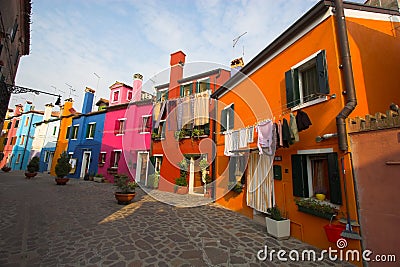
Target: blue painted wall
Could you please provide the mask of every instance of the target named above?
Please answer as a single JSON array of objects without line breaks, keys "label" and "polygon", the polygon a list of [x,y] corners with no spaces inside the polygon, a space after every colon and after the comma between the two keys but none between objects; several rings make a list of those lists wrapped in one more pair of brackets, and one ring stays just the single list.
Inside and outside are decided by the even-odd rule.
[{"label": "blue painted wall", "polygon": [[50,162],[46,161],[45,160],[46,152],[50,152],[54,153],[56,148],[55,144],[54,142],[54,146],[43,147],[40,153],[39,171],[42,172],[47,172],[48,170],[48,166]]},{"label": "blue painted wall", "polygon": [[[73,178],[80,178],[82,164],[83,158],[83,154],[86,150],[91,152],[91,159],[88,173],[96,174],[98,166],[98,160],[100,152],[103,133],[105,116],[105,110],[100,111],[82,115],[79,117],[73,119],[70,132],[67,153],[73,153],[72,158],[77,159],[75,173],[67,176]],[[92,122],[96,123],[94,138],[90,139],[86,138],[87,129]],[[78,135],[77,140],[71,139],[72,133],[72,127],[75,125],[79,125]]]},{"label": "blue painted wall", "polygon": [[[21,117],[16,135],[17,139],[12,151],[13,156],[11,162],[11,168],[14,170],[26,170],[28,164],[32,146],[33,138],[35,131],[35,123],[42,121],[43,115],[34,113],[26,113],[21,115]],[[24,107],[24,112],[31,111],[32,105],[27,103]],[[25,137],[23,143],[21,141],[23,134]],[[29,118],[28,124],[26,126],[26,120]],[[19,163],[18,160],[18,154],[19,156]]]}]

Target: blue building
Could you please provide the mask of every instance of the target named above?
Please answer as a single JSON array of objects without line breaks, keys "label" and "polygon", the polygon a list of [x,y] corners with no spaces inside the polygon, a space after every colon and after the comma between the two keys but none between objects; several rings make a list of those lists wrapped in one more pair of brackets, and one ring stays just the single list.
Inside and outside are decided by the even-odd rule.
[{"label": "blue building", "polygon": [[30,157],[33,139],[35,131],[35,123],[42,121],[44,111],[35,111],[31,101],[27,101],[24,107],[24,111],[20,117],[21,117],[16,134],[16,141],[14,146],[12,150],[12,155],[10,165],[13,170],[26,170]]},{"label": "blue building", "polygon": [[95,174],[97,173],[99,155],[101,147],[106,109],[103,106],[108,104],[101,100],[95,104],[99,107],[97,111],[92,111],[92,107],[94,98],[94,90],[86,87],[82,111],[82,113],[73,118],[72,123],[67,132],[67,136],[69,137],[68,148],[67,152],[68,152],[73,169],[68,177],[73,178],[85,178],[86,175]]}]

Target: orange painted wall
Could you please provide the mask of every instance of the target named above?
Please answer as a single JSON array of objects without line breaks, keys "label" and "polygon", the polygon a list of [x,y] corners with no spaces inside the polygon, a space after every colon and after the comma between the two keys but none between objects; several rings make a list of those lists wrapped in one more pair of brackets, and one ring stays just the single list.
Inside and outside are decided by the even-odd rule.
[{"label": "orange painted wall", "polygon": [[[278,206],[286,210],[291,221],[292,236],[321,248],[326,248],[335,244],[328,243],[323,228],[329,221],[297,211],[292,191],[291,156],[299,150],[311,149],[332,148],[334,152],[338,152],[340,169],[340,158],[344,156],[347,175],[346,179],[348,187],[350,213],[351,219],[357,219],[357,215],[349,157],[338,150],[337,138],[333,138],[320,143],[315,142],[315,137],[329,133],[337,133],[335,119],[345,103],[345,97],[341,94],[344,89],[339,67],[340,61],[334,17],[329,17],[318,26],[302,37],[252,74],[249,79],[235,86],[233,90],[222,96],[219,100],[226,104],[234,103],[235,116],[235,129],[251,125],[262,119],[281,119],[285,117],[289,122],[289,114],[284,115],[286,103],[285,72],[301,61],[320,50],[325,50],[327,63],[330,89],[330,94],[336,94],[336,98],[303,109],[309,116],[313,125],[308,129],[299,133],[300,141],[289,148],[279,148],[275,154],[282,157],[282,161],[274,163],[282,166],[283,176],[282,181],[275,181],[276,202]],[[391,102],[400,103],[399,78],[400,69],[399,30],[399,24],[350,18],[348,22],[348,29],[358,105],[351,116],[363,115],[379,111],[386,110]],[[233,199],[226,198],[218,199],[218,203],[244,214],[249,213],[244,201],[237,198],[245,198],[244,193]],[[228,166],[228,157],[223,156],[224,144],[223,135],[218,135],[218,152],[217,173],[222,176],[227,175],[224,171]],[[355,248],[360,249],[360,241],[349,241],[349,248]],[[342,197],[344,204],[343,177],[341,177]],[[220,104],[218,110],[218,115],[224,105]],[[345,211],[345,205],[343,204],[340,211]],[[258,87],[266,102],[259,94]],[[256,146],[255,142],[252,147]]]},{"label": "orange painted wall", "polygon": [[57,161],[60,157],[62,153],[62,152],[67,151],[68,145],[68,139],[65,138],[66,136],[67,129],[72,123],[73,114],[72,116],[70,109],[74,106],[72,101],[66,101],[63,107],[62,114],[61,112],[62,116],[60,123],[60,127],[59,134],[53,160],[52,159],[52,164],[50,172],[51,175],[56,176],[55,171],[55,167],[57,163]]}]

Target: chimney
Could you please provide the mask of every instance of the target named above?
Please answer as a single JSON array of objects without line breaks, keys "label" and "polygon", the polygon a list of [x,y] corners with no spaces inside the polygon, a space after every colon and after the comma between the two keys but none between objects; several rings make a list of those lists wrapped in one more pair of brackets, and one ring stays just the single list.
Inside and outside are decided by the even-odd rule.
[{"label": "chimney", "polygon": [[53,107],[54,107],[52,103],[47,104],[45,105],[44,116],[43,120],[49,120],[51,116]]},{"label": "chimney", "polygon": [[82,114],[86,114],[92,111],[92,107],[93,103],[95,90],[92,89],[88,87],[86,87],[85,92],[83,104],[82,110]]},{"label": "chimney", "polygon": [[26,112],[30,111],[34,109],[34,106],[33,106],[31,101],[26,101],[25,108],[24,106],[24,111]]},{"label": "chimney", "polygon": [[71,114],[70,109],[71,109],[73,105],[73,101],[72,98],[69,98],[65,100],[65,104],[60,109],[60,117],[63,116],[67,116]]},{"label": "chimney", "polygon": [[241,57],[236,59],[235,59],[231,61],[231,70],[230,74],[231,78],[233,76],[243,68],[244,64],[243,58]]},{"label": "chimney", "polygon": [[134,102],[139,101],[141,100],[141,96],[142,84],[143,77],[141,74],[137,73],[133,75],[133,86],[132,95],[133,93],[132,101]]},{"label": "chimney", "polygon": [[16,109],[15,107],[14,114],[15,116],[19,115],[23,112],[23,108],[22,104],[19,104],[15,105]]},{"label": "chimney", "polygon": [[[170,91],[176,88],[179,88],[178,80],[182,79],[183,77],[183,68],[185,63],[185,59],[186,55],[181,51],[177,51],[177,52],[171,54],[170,57],[170,67],[171,67],[170,71],[170,75],[169,90]],[[169,96],[174,97],[179,97],[179,89],[174,91],[176,92],[172,95]]]}]

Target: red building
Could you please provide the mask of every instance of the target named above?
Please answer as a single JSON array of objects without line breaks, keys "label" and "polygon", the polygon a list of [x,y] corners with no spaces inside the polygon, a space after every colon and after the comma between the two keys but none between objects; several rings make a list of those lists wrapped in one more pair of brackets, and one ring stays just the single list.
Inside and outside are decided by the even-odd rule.
[{"label": "red building", "polygon": [[[159,174],[159,181],[158,186],[160,190],[169,191],[174,191],[177,177],[183,176],[186,181],[189,194],[203,194],[204,190],[200,167],[200,161],[205,158],[210,166],[213,159],[213,150],[211,133],[213,132],[213,106],[210,102],[210,95],[230,78],[230,71],[219,68],[183,78],[183,74],[186,55],[181,51],[171,54],[170,65],[170,83],[156,86],[157,96],[153,109],[152,152],[151,162],[154,167],[153,173]],[[182,168],[178,163],[185,159],[186,166]],[[211,170],[208,166],[207,170],[211,174]]]}]

